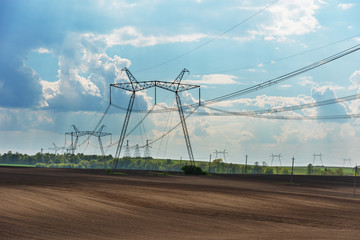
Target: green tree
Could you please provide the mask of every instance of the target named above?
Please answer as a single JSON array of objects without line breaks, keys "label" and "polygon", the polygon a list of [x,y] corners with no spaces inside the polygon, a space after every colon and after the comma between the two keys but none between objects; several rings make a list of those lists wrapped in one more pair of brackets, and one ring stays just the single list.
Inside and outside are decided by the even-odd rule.
[{"label": "green tree", "polygon": [[307,174],[310,175],[313,173],[313,165],[312,164],[308,164],[307,169]]},{"label": "green tree", "polygon": [[282,171],[282,175],[290,175],[290,171],[286,168],[283,168]]},{"label": "green tree", "polygon": [[254,169],[254,173],[257,174],[261,174],[262,172],[262,167],[258,165],[260,164],[257,162],[255,162]]},{"label": "green tree", "polygon": [[343,176],[344,174],[344,172],[342,168],[337,168],[339,169],[336,169],[335,173],[336,175]]},{"label": "green tree", "polygon": [[266,167],[265,170],[265,174],[273,174],[274,172],[273,173],[273,168],[271,167]]}]

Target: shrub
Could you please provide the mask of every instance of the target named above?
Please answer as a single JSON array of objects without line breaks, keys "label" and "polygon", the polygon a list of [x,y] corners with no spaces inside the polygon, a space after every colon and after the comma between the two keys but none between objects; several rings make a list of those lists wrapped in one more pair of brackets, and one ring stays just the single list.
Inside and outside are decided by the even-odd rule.
[{"label": "shrub", "polygon": [[200,167],[192,165],[186,165],[181,168],[183,172],[187,175],[207,175],[207,172],[205,171]]},{"label": "shrub", "polygon": [[313,165],[312,164],[308,164],[307,169],[307,174],[310,175],[312,174],[314,170],[313,169]]},{"label": "shrub", "polygon": [[288,169],[286,168],[285,167],[282,171],[282,175],[290,175],[290,173]]}]

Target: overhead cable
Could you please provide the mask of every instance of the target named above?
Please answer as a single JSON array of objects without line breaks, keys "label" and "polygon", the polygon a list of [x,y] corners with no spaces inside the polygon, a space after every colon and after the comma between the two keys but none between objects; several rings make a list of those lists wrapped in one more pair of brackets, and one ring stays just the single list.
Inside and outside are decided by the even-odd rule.
[{"label": "overhead cable", "polygon": [[200,104],[204,105],[211,104],[229,99],[260,90],[277,84],[284,81],[311,70],[319,67],[326,64],[343,57],[359,50],[360,50],[360,44],[359,44],[352,47],[335,54],[331,56],[311,64],[294,71],[275,78],[253,86],[237,91],[218,97],[205,101]]},{"label": "overhead cable", "polygon": [[[353,39],[360,36],[360,34],[357,34],[350,37],[348,37],[344,39],[333,42],[314,48],[298,53],[280,58],[263,62],[261,63],[262,65],[271,64],[275,62],[279,62],[295,57],[303,55],[307,53],[319,50],[348,40]],[[250,68],[258,67],[260,63],[259,63],[259,64],[250,65],[246,66],[228,69],[224,70],[216,71],[209,73],[196,73],[193,75],[200,75],[217,74],[222,73],[233,72],[243,70],[247,70]]]},{"label": "overhead cable", "polygon": [[174,61],[187,55],[201,48],[217,39],[231,31],[235,29],[246,22],[253,18],[257,15],[269,8],[273,5],[279,1],[280,0],[276,0],[271,3],[267,5],[261,9],[234,26],[225,31],[211,39],[196,47],[182,54],[163,62],[146,68],[135,71],[134,72],[136,73],[145,71],[159,67]]},{"label": "overhead cable", "polygon": [[273,113],[277,113],[289,111],[293,111],[297,110],[313,108],[327,105],[350,101],[358,99],[360,99],[360,94],[354,94],[356,95],[352,95],[340,98],[330,99],[322,101],[304,104],[284,107],[280,107],[276,108],[260,110],[250,111],[240,111],[236,112],[232,111],[228,111],[212,107],[202,105],[202,107],[216,111],[218,112],[198,112],[194,113],[195,115],[214,116],[229,116],[233,115],[238,116],[252,116],[262,114]]}]

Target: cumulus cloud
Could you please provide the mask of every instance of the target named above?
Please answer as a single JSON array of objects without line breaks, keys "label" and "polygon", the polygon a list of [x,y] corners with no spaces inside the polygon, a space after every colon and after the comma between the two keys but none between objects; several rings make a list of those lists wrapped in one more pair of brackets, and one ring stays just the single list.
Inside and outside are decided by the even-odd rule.
[{"label": "cumulus cloud", "polygon": [[[313,87],[311,91],[312,97],[317,101],[321,101],[338,98],[337,97],[334,90],[334,89],[328,86],[324,86],[320,87]],[[321,116],[338,115],[342,115],[347,114],[345,105],[342,103],[336,103],[338,104],[334,104],[318,108],[318,115]]]},{"label": "cumulus cloud", "polygon": [[197,84],[201,85],[203,84],[208,85],[227,84],[239,84],[239,82],[235,81],[239,78],[237,76],[224,74],[208,74],[210,75],[194,76],[200,78],[199,80],[185,80],[184,82],[192,84]]},{"label": "cumulus cloud", "polygon": [[253,30],[249,31],[251,35],[258,36],[263,36],[265,40],[273,40],[275,39],[279,41],[286,40],[289,36],[294,35],[301,35],[316,31],[316,30],[322,28],[315,16],[316,12],[324,2],[320,0],[305,0],[303,1],[284,1],[277,4],[266,10],[270,13],[270,20],[265,24],[260,24],[257,30]]},{"label": "cumulus cloud", "polygon": [[306,142],[310,140],[318,140],[325,139],[327,136],[327,132],[328,130],[323,123],[315,123],[309,122],[301,123],[306,126],[304,126],[300,128],[298,127],[299,123],[294,122],[290,122],[282,125],[280,129],[280,134],[274,137],[277,142],[280,143],[287,143],[291,142],[294,143],[298,143],[298,142],[302,143]]},{"label": "cumulus cloud", "polygon": [[188,35],[184,34],[169,36],[164,35],[160,36],[151,35],[145,36],[135,28],[130,26],[126,26],[126,27],[115,29],[109,34],[95,35],[89,35],[89,36],[103,41],[110,47],[117,45],[131,45],[137,47],[141,47],[152,46],[162,44],[180,42],[191,42],[198,41],[203,38],[207,37],[207,35],[199,33],[189,34]]},{"label": "cumulus cloud", "polygon": [[40,54],[44,54],[52,52],[49,50],[50,49],[40,47],[40,48],[33,50],[36,52]]},{"label": "cumulus cloud", "polygon": [[[59,57],[58,63],[59,67],[58,74],[58,81],[54,82],[41,81],[44,98],[43,106],[49,109],[64,110],[103,110],[109,101],[109,84],[117,82],[125,79],[125,75],[121,70],[125,67],[129,67],[131,63],[128,59],[125,59],[115,55],[111,57],[106,54],[106,43],[94,38],[94,35],[84,34],[75,34],[73,33],[68,35],[60,48],[54,50]],[[146,109],[146,102],[144,96],[140,94],[141,106]],[[124,92],[120,94],[120,98],[127,99],[127,95]]]},{"label": "cumulus cloud", "polygon": [[355,7],[355,4],[349,3],[340,3],[336,6],[339,8],[343,10],[346,10],[352,8],[354,5]]},{"label": "cumulus cloud", "polygon": [[357,92],[360,92],[360,70],[356,70],[358,71],[353,72],[349,79],[351,84],[349,88],[351,90],[357,90]]},{"label": "cumulus cloud", "polygon": [[[1,57],[0,58],[0,106],[5,107],[18,107],[22,108],[29,107],[35,107],[39,105],[42,100],[40,80],[39,76],[30,68],[26,66],[18,59],[16,55],[12,56],[10,54],[10,58],[5,59]],[[1,50],[2,54],[5,53]],[[0,46],[0,51],[2,48]]]},{"label": "cumulus cloud", "polygon": [[306,86],[308,85],[312,86],[316,84],[315,83],[312,79],[314,78],[311,76],[304,76],[299,78],[300,82],[298,84],[302,86]]}]

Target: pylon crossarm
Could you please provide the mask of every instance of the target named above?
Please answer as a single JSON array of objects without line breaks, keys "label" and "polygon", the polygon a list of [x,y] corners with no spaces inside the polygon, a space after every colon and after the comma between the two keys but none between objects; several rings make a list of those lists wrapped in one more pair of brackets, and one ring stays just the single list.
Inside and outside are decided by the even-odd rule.
[{"label": "pylon crossarm", "polygon": [[115,87],[128,91],[132,92],[135,91],[140,91],[146,89],[141,86],[142,85],[130,83],[118,83],[114,84],[110,84],[111,87]]},{"label": "pylon crossarm", "polygon": [[184,115],[180,98],[177,92],[175,93],[176,97],[176,100],[180,117],[182,127],[185,140],[188,152],[191,165],[195,165],[195,163],[193,153],[189,136],[186,124]]},{"label": "pylon crossarm", "polygon": [[174,84],[169,82],[161,81],[145,81],[143,82],[137,82],[136,84],[128,83],[120,83],[110,84],[111,87],[114,87],[122,89],[128,91],[139,91],[147,89],[154,87],[158,87],[167,90],[174,92],[180,92],[190,90],[197,88],[201,88],[200,87],[199,85],[185,84],[184,83]]},{"label": "pylon crossarm", "polygon": [[134,102],[135,98],[135,92],[133,92],[130,98],[130,99],[127,111],[123,125],[122,130],[117,148],[115,156],[115,162],[114,167],[116,170],[117,166],[118,160],[120,156],[121,151],[125,137],[130,117]]}]

